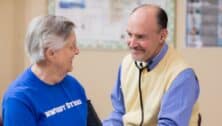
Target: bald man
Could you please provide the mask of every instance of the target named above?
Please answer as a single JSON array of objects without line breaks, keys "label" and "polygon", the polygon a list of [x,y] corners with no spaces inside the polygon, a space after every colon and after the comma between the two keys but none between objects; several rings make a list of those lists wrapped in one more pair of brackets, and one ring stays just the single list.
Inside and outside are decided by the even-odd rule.
[{"label": "bald man", "polygon": [[119,68],[118,77],[111,95],[112,104],[114,109],[109,118],[103,121],[103,126],[199,126],[199,110],[197,101],[199,94],[199,84],[194,71],[173,48],[167,45],[166,40],[168,32],[167,29],[167,24],[168,20],[166,12],[158,6],[147,4],[138,7],[134,9],[129,18],[127,28],[128,37],[127,39],[127,43],[131,53],[123,59]]}]

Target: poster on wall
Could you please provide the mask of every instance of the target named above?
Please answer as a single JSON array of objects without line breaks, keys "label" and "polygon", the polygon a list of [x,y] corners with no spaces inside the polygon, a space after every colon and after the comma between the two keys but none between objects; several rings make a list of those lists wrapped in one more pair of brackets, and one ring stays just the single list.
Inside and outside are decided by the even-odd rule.
[{"label": "poster on wall", "polygon": [[196,48],[203,47],[221,47],[222,45],[222,0],[188,0],[187,2],[186,31],[186,47],[192,47]]},{"label": "poster on wall", "polygon": [[126,38],[126,29],[127,19],[131,11],[136,7],[141,4],[148,3],[152,3],[158,5],[162,7],[167,11],[169,19],[168,27],[169,33],[168,37],[167,42],[174,45],[174,20],[175,4],[174,0],[48,0],[48,8],[49,14],[64,16],[68,18],[73,21],[76,25],[77,42],[80,48],[84,48],[107,49],[127,49]]}]

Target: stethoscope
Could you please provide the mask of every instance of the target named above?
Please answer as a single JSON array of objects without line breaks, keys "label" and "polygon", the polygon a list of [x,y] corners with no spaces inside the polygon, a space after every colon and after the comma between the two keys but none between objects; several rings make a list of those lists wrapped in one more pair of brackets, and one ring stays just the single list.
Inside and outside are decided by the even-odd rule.
[{"label": "stethoscope", "polygon": [[149,71],[149,69],[147,69],[148,65],[147,67],[147,63],[138,61],[135,61],[135,64],[136,66],[139,70],[139,81],[138,81],[139,83],[138,87],[139,85],[139,97],[140,101],[141,115],[141,121],[139,126],[142,126],[144,122],[144,113],[143,98],[142,93],[141,82],[141,78],[142,80],[141,75],[143,70],[146,69]]}]

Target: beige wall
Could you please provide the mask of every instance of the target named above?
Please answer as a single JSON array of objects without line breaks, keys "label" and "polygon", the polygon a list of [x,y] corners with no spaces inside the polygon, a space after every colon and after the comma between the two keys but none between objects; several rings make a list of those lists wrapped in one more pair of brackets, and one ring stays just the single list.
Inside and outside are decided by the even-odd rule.
[{"label": "beige wall", "polygon": [[[2,61],[0,65],[1,70],[0,73],[0,82],[1,84],[0,93],[1,98],[4,91],[7,87],[10,82],[14,80],[19,73],[28,65],[28,60],[24,52],[24,44],[23,42],[26,28],[28,24],[32,17],[39,15],[46,14],[47,8],[47,1],[45,0],[0,0],[0,14],[6,16],[0,22],[1,27],[0,32],[3,37],[0,37],[0,42],[1,52],[0,54]],[[87,94],[92,101],[95,105],[98,110],[99,116],[103,117],[107,116],[111,109],[109,97],[116,75],[117,69],[122,57],[126,53],[123,51],[105,51],[85,50],[81,50],[80,53],[75,62],[75,66],[74,73],[77,78],[81,81],[86,90]]]},{"label": "beige wall", "polygon": [[0,3],[0,13],[1,17],[0,24],[0,59],[1,57],[0,66],[0,88],[1,92],[0,93],[2,96],[2,92],[5,90],[6,84],[8,84],[13,77],[14,75],[14,70],[15,66],[14,61],[14,50],[13,41],[16,39],[14,38],[15,32],[14,34],[15,28],[15,22],[14,5],[14,1],[12,0],[1,0]]},{"label": "beige wall", "polygon": [[103,117],[107,117],[111,110],[110,94],[116,79],[119,63],[120,63],[122,58],[125,54],[127,52],[123,51],[105,51],[85,50],[81,50],[79,56],[75,59],[74,72],[73,72],[76,76],[82,83],[84,86],[88,96],[92,101],[92,102],[95,106],[97,111],[98,111],[100,117],[105,118]]},{"label": "beige wall", "polygon": [[[24,35],[27,24],[32,17],[42,14],[45,14],[47,10],[46,5],[46,0],[0,0],[0,14],[3,18],[0,19],[0,56],[1,60],[0,65],[0,94],[2,95],[9,82],[13,80],[27,65],[28,61],[25,57],[23,49],[23,43]],[[176,13],[177,13],[176,37],[177,43],[177,48],[194,67],[199,77],[201,88],[200,102],[201,104],[201,112],[203,116],[204,126],[214,126],[219,124],[220,120],[220,115],[222,115],[222,109],[220,109],[222,102],[220,98],[222,95],[221,91],[222,87],[221,83],[222,81],[222,67],[220,66],[222,63],[222,48],[202,48],[196,49],[188,48],[184,48],[185,18],[185,0],[178,0]],[[73,74],[81,81],[85,88],[88,96],[92,101],[101,118],[103,118],[107,116],[111,110],[110,93],[114,84],[118,66],[122,57],[128,52],[124,51],[84,50],[80,50],[80,53],[75,60],[74,70]]]},{"label": "beige wall", "polygon": [[2,97],[2,95],[8,84],[24,69],[25,63],[27,60],[26,61],[23,49],[24,51],[24,45],[23,43],[25,32],[26,27],[31,18],[38,15],[43,14],[47,12],[46,3],[48,2],[45,0],[0,0],[0,13],[1,17],[0,24],[0,59],[1,57],[0,66],[1,70],[0,71],[0,97]]},{"label": "beige wall", "polygon": [[180,50],[183,54],[186,59],[193,65],[198,75],[200,83],[201,90],[200,99],[200,103],[201,111],[203,118],[203,126],[215,126],[220,125],[220,117],[222,114],[222,108],[221,110],[222,102],[221,98],[222,94],[222,84],[221,86],[222,80],[222,66],[221,68],[222,61],[221,56],[222,58],[222,48],[185,48],[184,44],[185,36],[185,1],[187,0],[178,0],[177,3],[177,26],[176,37],[178,50]]}]

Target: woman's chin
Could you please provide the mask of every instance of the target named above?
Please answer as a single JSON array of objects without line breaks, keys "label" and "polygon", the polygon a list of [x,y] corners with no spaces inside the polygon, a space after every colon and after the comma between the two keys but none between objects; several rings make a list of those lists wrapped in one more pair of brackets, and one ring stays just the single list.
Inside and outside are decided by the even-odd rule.
[{"label": "woman's chin", "polygon": [[73,70],[73,66],[71,66],[67,69],[67,73],[70,72],[74,71]]}]

